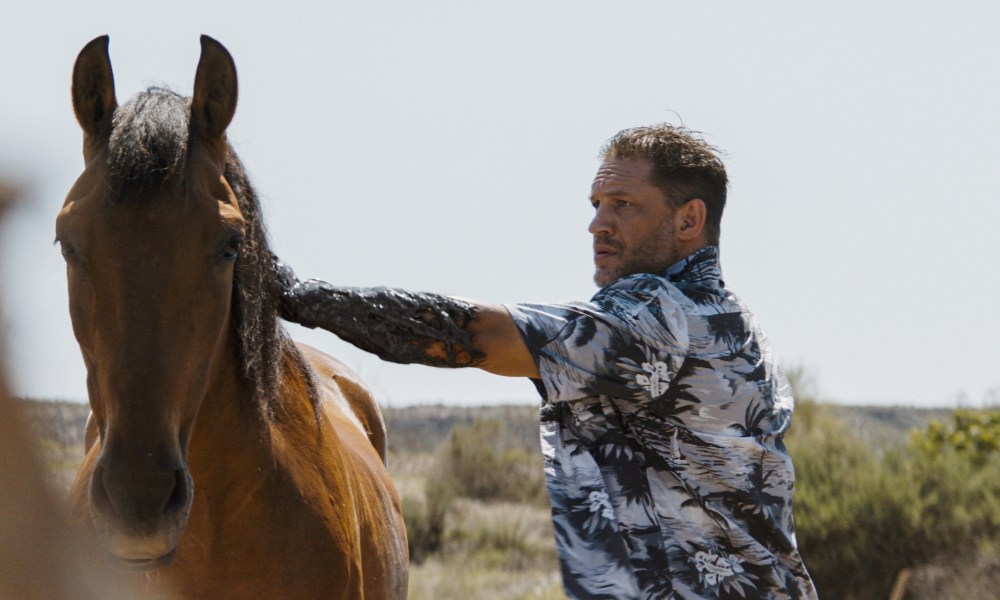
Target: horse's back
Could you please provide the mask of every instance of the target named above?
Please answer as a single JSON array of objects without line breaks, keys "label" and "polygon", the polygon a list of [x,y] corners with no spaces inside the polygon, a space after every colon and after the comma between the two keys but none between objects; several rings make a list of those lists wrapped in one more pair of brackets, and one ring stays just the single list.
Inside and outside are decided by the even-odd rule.
[{"label": "horse's back", "polygon": [[296,343],[299,349],[310,364],[318,377],[317,383],[325,390],[324,399],[327,403],[333,403],[336,410],[343,413],[344,418],[359,425],[384,463],[386,461],[387,447],[385,425],[380,409],[372,394],[356,373],[338,360],[316,349],[301,343]]},{"label": "horse's back", "polygon": [[393,482],[386,468],[386,432],[380,409],[368,389],[353,371],[335,359],[309,346],[298,344],[300,351],[313,368],[322,398],[322,412],[338,440],[342,454],[351,458],[346,466],[352,475],[352,486],[355,497],[354,505],[362,537],[362,568],[364,572],[365,597],[378,598],[377,589],[387,590],[386,598],[406,598],[408,554],[405,529],[400,501]]}]

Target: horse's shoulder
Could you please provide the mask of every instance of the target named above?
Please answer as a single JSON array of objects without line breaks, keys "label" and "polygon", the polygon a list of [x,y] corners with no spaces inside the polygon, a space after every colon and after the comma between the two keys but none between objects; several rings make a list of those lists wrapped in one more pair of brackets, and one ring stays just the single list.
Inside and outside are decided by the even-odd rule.
[{"label": "horse's shoulder", "polygon": [[357,373],[332,356],[305,344],[297,342],[297,346],[316,374],[322,392],[326,410],[334,410],[344,418],[354,423],[361,428],[384,463],[386,459],[386,437],[385,426],[380,409],[373,395]]}]

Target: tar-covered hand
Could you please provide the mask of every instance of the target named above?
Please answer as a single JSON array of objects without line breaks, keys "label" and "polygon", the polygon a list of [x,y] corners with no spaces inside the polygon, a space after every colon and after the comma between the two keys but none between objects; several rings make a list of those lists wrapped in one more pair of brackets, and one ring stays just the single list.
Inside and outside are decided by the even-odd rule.
[{"label": "tar-covered hand", "polygon": [[279,299],[279,316],[286,321],[297,323],[309,328],[315,328],[319,324],[309,319],[309,310],[303,310],[304,301],[302,297],[303,283],[299,280],[290,266],[279,259],[276,255],[272,254],[276,274]]},{"label": "tar-covered hand", "polygon": [[335,286],[315,279],[300,281],[289,266],[273,256],[279,292],[279,317],[309,328],[320,328],[331,332],[346,341],[385,360],[400,363],[415,363],[439,367],[477,367],[496,374],[537,378],[539,374],[537,365],[507,310],[501,305],[493,305],[429,293],[418,293],[381,287],[361,288]]},{"label": "tar-covered hand", "polygon": [[279,317],[306,327],[325,329],[360,348],[373,353],[388,361],[447,367],[477,366],[484,356],[472,344],[472,335],[467,328],[475,318],[477,307],[470,302],[444,296],[383,288],[357,288],[336,286],[314,279],[300,282],[290,267],[275,256],[274,261],[279,291]]}]

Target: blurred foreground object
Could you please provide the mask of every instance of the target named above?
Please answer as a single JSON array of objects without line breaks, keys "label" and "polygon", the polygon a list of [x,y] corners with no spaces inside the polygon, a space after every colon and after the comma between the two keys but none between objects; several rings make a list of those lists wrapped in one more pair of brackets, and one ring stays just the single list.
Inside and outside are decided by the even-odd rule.
[{"label": "blurred foreground object", "polygon": [[[65,508],[58,503],[46,483],[46,475],[18,406],[7,393],[5,374],[0,366],[0,487],[0,600],[23,600],[30,599],[57,600],[67,598],[86,600],[97,599],[134,598],[138,596],[107,590],[100,570],[83,551],[70,527]],[[18,187],[0,178],[0,219],[22,193]],[[5,346],[0,342],[0,364],[6,355]]]}]

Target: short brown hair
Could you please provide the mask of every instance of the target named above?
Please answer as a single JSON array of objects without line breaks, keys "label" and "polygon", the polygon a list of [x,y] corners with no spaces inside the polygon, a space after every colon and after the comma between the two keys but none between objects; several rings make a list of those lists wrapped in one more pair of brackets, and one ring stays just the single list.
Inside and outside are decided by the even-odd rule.
[{"label": "short brown hair", "polygon": [[720,151],[703,140],[698,132],[694,132],[685,128],[668,124],[657,124],[649,126],[631,128],[620,131],[605,144],[600,153],[601,159],[648,158],[653,164],[652,177],[656,186],[662,190],[670,203],[675,207],[679,207],[689,200],[699,198],[704,201],[707,209],[706,230],[710,244],[719,244],[721,219],[726,200],[728,180],[724,165],[718,155]]}]

